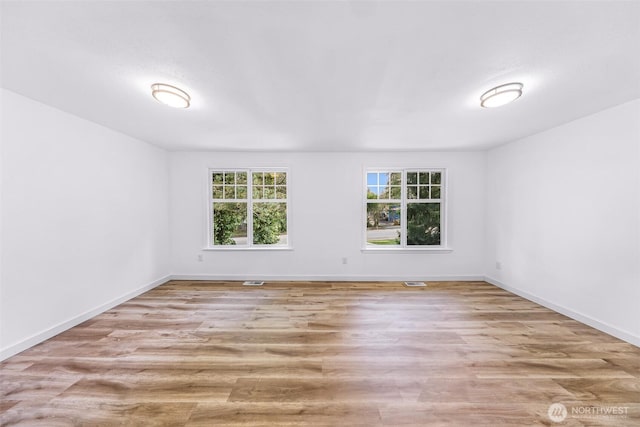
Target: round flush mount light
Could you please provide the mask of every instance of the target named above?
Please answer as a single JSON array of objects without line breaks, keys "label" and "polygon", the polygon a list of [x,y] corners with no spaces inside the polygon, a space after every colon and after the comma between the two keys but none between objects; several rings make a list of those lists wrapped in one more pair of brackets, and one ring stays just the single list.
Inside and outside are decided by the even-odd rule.
[{"label": "round flush mount light", "polygon": [[485,92],[480,98],[480,105],[485,108],[490,108],[502,106],[514,101],[522,95],[523,84],[518,82],[514,82],[501,85],[493,88]]},{"label": "round flush mount light", "polygon": [[174,86],[161,83],[156,83],[151,85],[152,95],[157,101],[165,105],[176,108],[188,108],[190,105],[191,98],[186,92]]}]

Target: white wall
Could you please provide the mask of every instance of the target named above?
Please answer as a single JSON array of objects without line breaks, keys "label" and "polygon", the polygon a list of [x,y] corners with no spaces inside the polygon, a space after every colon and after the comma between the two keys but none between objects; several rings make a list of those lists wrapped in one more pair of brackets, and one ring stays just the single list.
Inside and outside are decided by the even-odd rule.
[{"label": "white wall", "polygon": [[[492,281],[640,346],[640,100],[636,100],[575,121],[539,134],[489,151],[487,169],[487,230],[486,271]],[[501,263],[502,269],[496,269],[496,261]]]},{"label": "white wall", "polygon": [[[376,279],[483,278],[484,198],[485,154],[481,152],[456,153],[237,153],[177,152],[170,154],[171,192],[172,273],[180,277],[209,278],[354,279]],[[362,200],[363,167],[448,167],[449,189],[449,245],[454,251],[444,254],[420,253],[362,253],[362,229],[358,226],[363,223]],[[207,168],[212,167],[228,167],[285,166],[290,170],[289,190],[291,217],[289,232],[294,251],[244,252],[202,251],[207,239]],[[342,257],[347,257],[348,265],[342,265]],[[201,253],[205,261],[196,261]]]},{"label": "white wall", "polygon": [[124,135],[2,89],[1,217],[2,221],[0,331],[0,359],[22,350],[161,281],[168,276],[168,165],[166,152]]},{"label": "white wall", "polygon": [[[486,275],[493,282],[640,345],[640,99],[489,151],[440,153],[171,153],[2,89],[0,188],[0,360],[167,279],[168,275],[197,278],[383,279],[476,279]],[[449,175],[448,224],[450,253],[362,253],[362,237],[362,176],[364,167],[446,167]],[[212,167],[241,167],[282,166],[290,169],[290,233],[294,250],[242,252],[201,251],[206,243],[207,168]]]}]

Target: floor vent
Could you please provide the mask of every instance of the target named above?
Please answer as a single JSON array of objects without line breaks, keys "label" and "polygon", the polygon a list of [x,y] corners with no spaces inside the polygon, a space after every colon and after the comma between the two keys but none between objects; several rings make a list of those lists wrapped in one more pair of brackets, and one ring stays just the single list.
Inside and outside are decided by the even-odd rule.
[{"label": "floor vent", "polygon": [[412,281],[406,281],[408,282],[404,282],[404,285],[408,287],[423,287],[427,286],[426,283],[422,282]]},{"label": "floor vent", "polygon": [[264,281],[257,281],[253,280],[255,281],[247,281],[243,282],[243,285],[248,286],[260,286],[264,285]]}]

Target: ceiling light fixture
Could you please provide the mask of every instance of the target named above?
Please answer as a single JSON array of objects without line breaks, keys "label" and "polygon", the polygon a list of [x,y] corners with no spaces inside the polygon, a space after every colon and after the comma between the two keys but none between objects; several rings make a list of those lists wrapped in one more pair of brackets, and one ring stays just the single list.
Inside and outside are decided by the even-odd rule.
[{"label": "ceiling light fixture", "polygon": [[165,105],[176,108],[189,108],[191,97],[184,91],[174,86],[160,83],[151,84],[152,95],[157,101]]},{"label": "ceiling light fixture", "polygon": [[480,98],[480,105],[485,108],[490,108],[502,106],[514,101],[522,95],[523,84],[518,82],[514,82],[501,85],[493,88],[485,92]]}]

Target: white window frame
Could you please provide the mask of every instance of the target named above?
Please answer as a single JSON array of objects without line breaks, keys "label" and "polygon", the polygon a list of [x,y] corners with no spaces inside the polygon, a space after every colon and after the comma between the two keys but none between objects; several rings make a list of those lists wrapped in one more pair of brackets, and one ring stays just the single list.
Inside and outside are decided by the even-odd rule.
[{"label": "white window frame", "polygon": [[[291,239],[291,210],[289,201],[290,199],[290,173],[288,168],[284,167],[254,167],[250,168],[236,167],[209,167],[207,173],[207,225],[207,237],[205,250],[224,251],[229,251],[266,250],[270,251],[287,250],[292,250]],[[215,245],[213,234],[213,222],[214,216],[213,207],[214,201],[219,202],[227,202],[232,203],[237,200],[242,203],[247,202],[247,245]],[[269,203],[286,203],[287,229],[287,244],[257,244],[253,243],[253,204],[262,202]],[[247,172],[247,199],[213,199],[213,189],[212,174],[215,172]],[[286,198],[282,199],[253,199],[253,173],[257,172],[269,173],[276,172],[286,173]]]},{"label": "white window frame", "polygon": [[[448,214],[447,202],[448,198],[448,176],[446,168],[432,167],[373,167],[364,169],[363,173],[362,220],[363,227],[362,238],[362,252],[419,252],[448,253],[452,251],[448,244],[447,218]],[[367,243],[367,223],[368,219],[367,206],[370,202],[367,198],[368,186],[367,177],[368,173],[401,173],[401,199],[377,199],[378,203],[401,204],[401,216],[400,245],[372,245]],[[407,245],[407,204],[435,203],[440,203],[440,245]],[[441,172],[441,192],[440,199],[407,199],[407,172]]]}]

